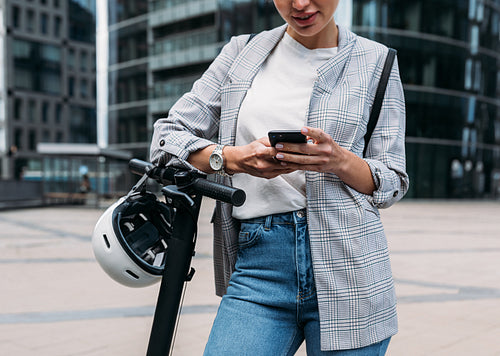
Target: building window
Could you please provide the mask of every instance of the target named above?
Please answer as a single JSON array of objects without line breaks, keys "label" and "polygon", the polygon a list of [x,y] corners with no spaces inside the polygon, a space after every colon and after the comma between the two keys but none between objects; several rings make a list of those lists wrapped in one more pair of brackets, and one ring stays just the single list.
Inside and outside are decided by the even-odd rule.
[{"label": "building window", "polygon": [[23,147],[23,130],[20,128],[16,128],[14,131],[14,145],[18,148],[16,149],[21,150]]},{"label": "building window", "polygon": [[57,131],[56,133],[56,137],[55,141],[58,143],[62,143],[63,141],[63,133],[61,131]]},{"label": "building window", "polygon": [[51,142],[51,135],[49,130],[43,130],[42,138],[42,142]]},{"label": "building window", "polygon": [[20,12],[20,8],[17,6],[12,6],[12,23],[13,27],[17,29],[18,28],[21,26]]},{"label": "building window", "polygon": [[86,72],[88,69],[88,55],[86,51],[81,51],[80,54],[80,69],[82,72]]},{"label": "building window", "polygon": [[95,17],[91,9],[90,2],[85,0],[86,6],[83,1],[72,1],[68,1],[67,31],[69,39],[89,43],[95,43],[95,36],[96,32],[95,23]]},{"label": "building window", "polygon": [[13,54],[16,60],[17,59],[29,59],[31,55],[31,53],[32,47],[30,42],[22,40],[15,39],[13,42]]},{"label": "building window", "polygon": [[76,58],[75,51],[74,49],[69,49],[68,52],[68,58],[67,63],[68,69],[73,70],[75,67]]},{"label": "building window", "polygon": [[16,120],[20,120],[22,116],[22,99],[18,98],[15,98],[14,101],[14,119]]},{"label": "building window", "polygon": [[42,13],[40,17],[40,32],[43,34],[48,34],[49,22],[49,18],[47,14],[43,13]]},{"label": "building window", "polygon": [[36,150],[37,138],[36,131],[33,129],[29,131],[28,136],[28,148],[30,151],[34,151]]},{"label": "building window", "polygon": [[96,114],[95,109],[77,106],[70,107],[69,138],[70,142],[79,143],[95,143],[97,135],[96,124]]},{"label": "building window", "polygon": [[26,24],[28,33],[29,32],[34,32],[35,14],[33,10],[29,9],[27,11],[27,17]]},{"label": "building window", "polygon": [[61,94],[62,90],[61,89],[61,77],[59,72],[46,70],[40,74],[41,81],[40,90],[43,92],[51,94]]},{"label": "building window", "polygon": [[74,95],[75,89],[75,79],[73,77],[69,77],[68,80],[68,95],[71,97],[75,96]]},{"label": "building window", "polygon": [[49,103],[47,102],[43,102],[42,107],[42,122],[44,123],[48,123],[49,119]]},{"label": "building window", "polygon": [[61,61],[61,51],[59,47],[52,45],[48,45],[46,44],[41,46],[41,55],[42,59],[48,61],[56,63],[60,63]]},{"label": "building window", "polygon": [[61,36],[61,32],[62,20],[60,16],[56,16],[54,19],[54,35],[55,37],[59,37]]},{"label": "building window", "polygon": [[17,88],[22,89],[26,89],[30,90],[33,89],[33,80],[31,71],[29,69],[21,68],[16,67],[14,73],[15,73],[14,78],[14,86]]},{"label": "building window", "polygon": [[12,45],[12,51],[14,59],[14,84],[15,88],[40,91],[52,94],[61,94],[61,71],[60,67],[61,59],[61,50],[56,46],[14,39]]},{"label": "building window", "polygon": [[53,5],[55,8],[59,8],[60,6],[60,1],[58,0],[53,0]]},{"label": "building window", "polygon": [[56,124],[60,124],[62,121],[62,105],[60,104],[56,104],[55,113],[55,120]]},{"label": "building window", "polygon": [[83,79],[81,79],[80,84],[80,97],[83,98],[88,98],[88,84],[87,80]]},{"label": "building window", "polygon": [[28,121],[32,123],[35,122],[36,116],[36,102],[33,100],[29,100],[28,109]]}]

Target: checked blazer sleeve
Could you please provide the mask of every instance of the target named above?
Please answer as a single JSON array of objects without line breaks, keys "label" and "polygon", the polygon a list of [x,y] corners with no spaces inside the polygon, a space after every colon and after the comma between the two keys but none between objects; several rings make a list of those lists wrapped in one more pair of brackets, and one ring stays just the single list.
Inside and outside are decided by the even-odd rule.
[{"label": "checked blazer sleeve", "polygon": [[407,192],[409,185],[409,180],[406,172],[405,149],[405,130],[406,122],[404,94],[399,72],[398,64],[396,59],[388,82],[384,99],[378,122],[368,146],[367,152],[365,160],[369,165],[376,188],[371,199],[373,204],[378,208],[387,208],[402,198]]},{"label": "checked blazer sleeve", "polygon": [[204,148],[212,144],[219,130],[219,122],[221,110],[221,88],[226,79],[227,73],[240,50],[245,46],[246,39],[243,35],[239,37],[233,37],[229,43],[225,45],[220,53],[200,79],[195,82],[191,91],[183,95],[174,105],[166,118],[161,118],[155,122],[150,152],[150,161],[158,165],[172,165],[181,166],[196,169],[186,161],[190,153]]}]

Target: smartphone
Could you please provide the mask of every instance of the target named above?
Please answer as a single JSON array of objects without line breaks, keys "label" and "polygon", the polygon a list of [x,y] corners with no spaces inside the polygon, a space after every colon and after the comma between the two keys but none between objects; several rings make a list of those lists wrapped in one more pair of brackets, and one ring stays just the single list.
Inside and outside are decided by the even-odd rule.
[{"label": "smartphone", "polygon": [[302,134],[300,130],[273,130],[268,132],[269,141],[273,147],[279,142],[302,143],[307,143],[307,139],[305,135]]}]

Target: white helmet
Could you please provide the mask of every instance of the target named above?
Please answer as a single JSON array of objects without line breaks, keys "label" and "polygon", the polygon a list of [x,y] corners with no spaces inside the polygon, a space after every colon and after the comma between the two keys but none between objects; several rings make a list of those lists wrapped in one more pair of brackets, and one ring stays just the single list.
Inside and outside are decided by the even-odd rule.
[{"label": "white helmet", "polygon": [[92,237],[92,245],[96,259],[107,274],[116,281],[126,286],[133,287],[144,287],[160,281],[167,255],[167,246],[172,230],[171,223],[173,219],[174,209],[159,201],[155,195],[147,192],[131,194],[121,198],[107,209],[97,222]]}]

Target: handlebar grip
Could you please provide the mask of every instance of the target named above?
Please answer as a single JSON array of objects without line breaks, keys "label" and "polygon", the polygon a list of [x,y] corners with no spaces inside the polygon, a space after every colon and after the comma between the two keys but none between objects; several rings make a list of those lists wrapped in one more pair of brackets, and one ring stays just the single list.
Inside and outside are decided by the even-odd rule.
[{"label": "handlebar grip", "polygon": [[223,185],[204,179],[196,179],[193,185],[194,189],[198,192],[206,196],[211,198],[229,203],[235,206],[242,206],[246,199],[246,194],[243,190]]},{"label": "handlebar grip", "polygon": [[129,165],[130,171],[134,174],[142,176],[142,175],[147,174],[149,178],[156,180],[162,181],[162,183],[167,182],[169,183],[174,181],[174,175],[177,169],[171,168],[160,168],[149,162],[143,161],[139,159],[134,158],[129,161]]},{"label": "handlebar grip", "polygon": [[132,173],[136,174],[141,176],[148,172],[155,167],[152,163],[147,162],[134,158],[129,161],[129,167]]}]

